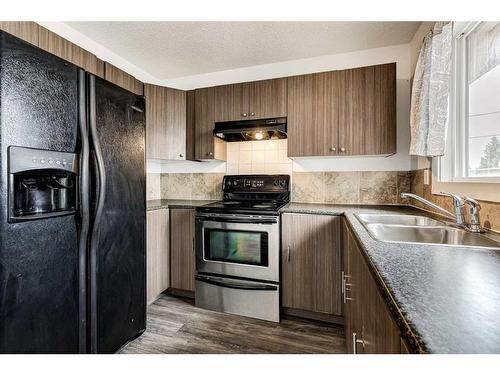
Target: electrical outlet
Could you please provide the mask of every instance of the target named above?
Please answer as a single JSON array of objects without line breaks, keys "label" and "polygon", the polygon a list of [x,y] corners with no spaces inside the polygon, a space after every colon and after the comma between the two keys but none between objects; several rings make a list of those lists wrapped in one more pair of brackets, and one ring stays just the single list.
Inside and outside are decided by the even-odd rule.
[{"label": "electrical outlet", "polygon": [[423,180],[424,185],[429,185],[430,183],[430,169],[425,169],[424,172],[424,182]]}]

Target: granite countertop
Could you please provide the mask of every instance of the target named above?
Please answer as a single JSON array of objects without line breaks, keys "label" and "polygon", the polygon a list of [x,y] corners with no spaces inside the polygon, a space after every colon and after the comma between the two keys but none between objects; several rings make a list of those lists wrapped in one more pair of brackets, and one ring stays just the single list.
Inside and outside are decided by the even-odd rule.
[{"label": "granite countertop", "polygon": [[422,352],[439,353],[500,353],[500,251],[420,244],[402,244],[383,242],[373,239],[354,215],[358,213],[417,213],[421,215],[428,215],[425,211],[403,206],[369,206],[289,203],[281,212],[344,215],[365,251],[365,255],[391,311],[403,334],[415,349]]},{"label": "granite countertop", "polygon": [[147,211],[168,208],[194,208],[215,202],[215,200],[184,200],[176,199],[178,200],[170,199],[158,199],[154,200],[146,200],[146,207]]}]

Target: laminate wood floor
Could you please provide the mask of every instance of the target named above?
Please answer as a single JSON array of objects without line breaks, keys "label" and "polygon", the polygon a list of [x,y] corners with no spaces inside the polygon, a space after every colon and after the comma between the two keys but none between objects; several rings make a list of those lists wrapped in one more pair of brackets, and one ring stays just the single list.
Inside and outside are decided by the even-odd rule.
[{"label": "laminate wood floor", "polygon": [[279,324],[255,319],[209,311],[195,307],[193,301],[164,295],[148,307],[147,328],[142,335],[122,349],[120,353],[133,354],[151,354],[156,353],[173,354],[178,353],[209,354],[257,353],[261,354],[274,353],[290,354],[307,353],[346,353],[346,346],[343,329],[339,326],[293,318],[285,318]]}]

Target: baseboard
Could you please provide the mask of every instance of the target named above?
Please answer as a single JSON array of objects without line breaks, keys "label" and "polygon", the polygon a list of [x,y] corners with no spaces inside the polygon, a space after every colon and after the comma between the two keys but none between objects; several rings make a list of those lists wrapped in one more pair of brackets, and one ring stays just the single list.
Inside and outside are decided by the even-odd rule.
[{"label": "baseboard", "polygon": [[283,314],[289,316],[297,317],[324,322],[341,325],[344,325],[344,317],[340,316],[332,315],[324,313],[321,313],[298,309],[288,308],[283,308]]},{"label": "baseboard", "polygon": [[184,290],[180,289],[170,288],[165,292],[168,294],[173,296],[187,298],[194,299],[195,297],[195,292],[193,291]]}]

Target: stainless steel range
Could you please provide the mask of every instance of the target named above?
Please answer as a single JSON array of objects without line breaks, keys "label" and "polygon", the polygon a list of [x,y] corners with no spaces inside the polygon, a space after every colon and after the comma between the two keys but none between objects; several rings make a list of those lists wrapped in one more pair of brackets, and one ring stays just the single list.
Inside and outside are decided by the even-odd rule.
[{"label": "stainless steel range", "polygon": [[280,317],[279,289],[280,238],[279,209],[289,201],[290,176],[286,175],[228,175],[223,178],[224,200],[197,208],[196,215],[196,305],[203,308],[279,322]]}]

